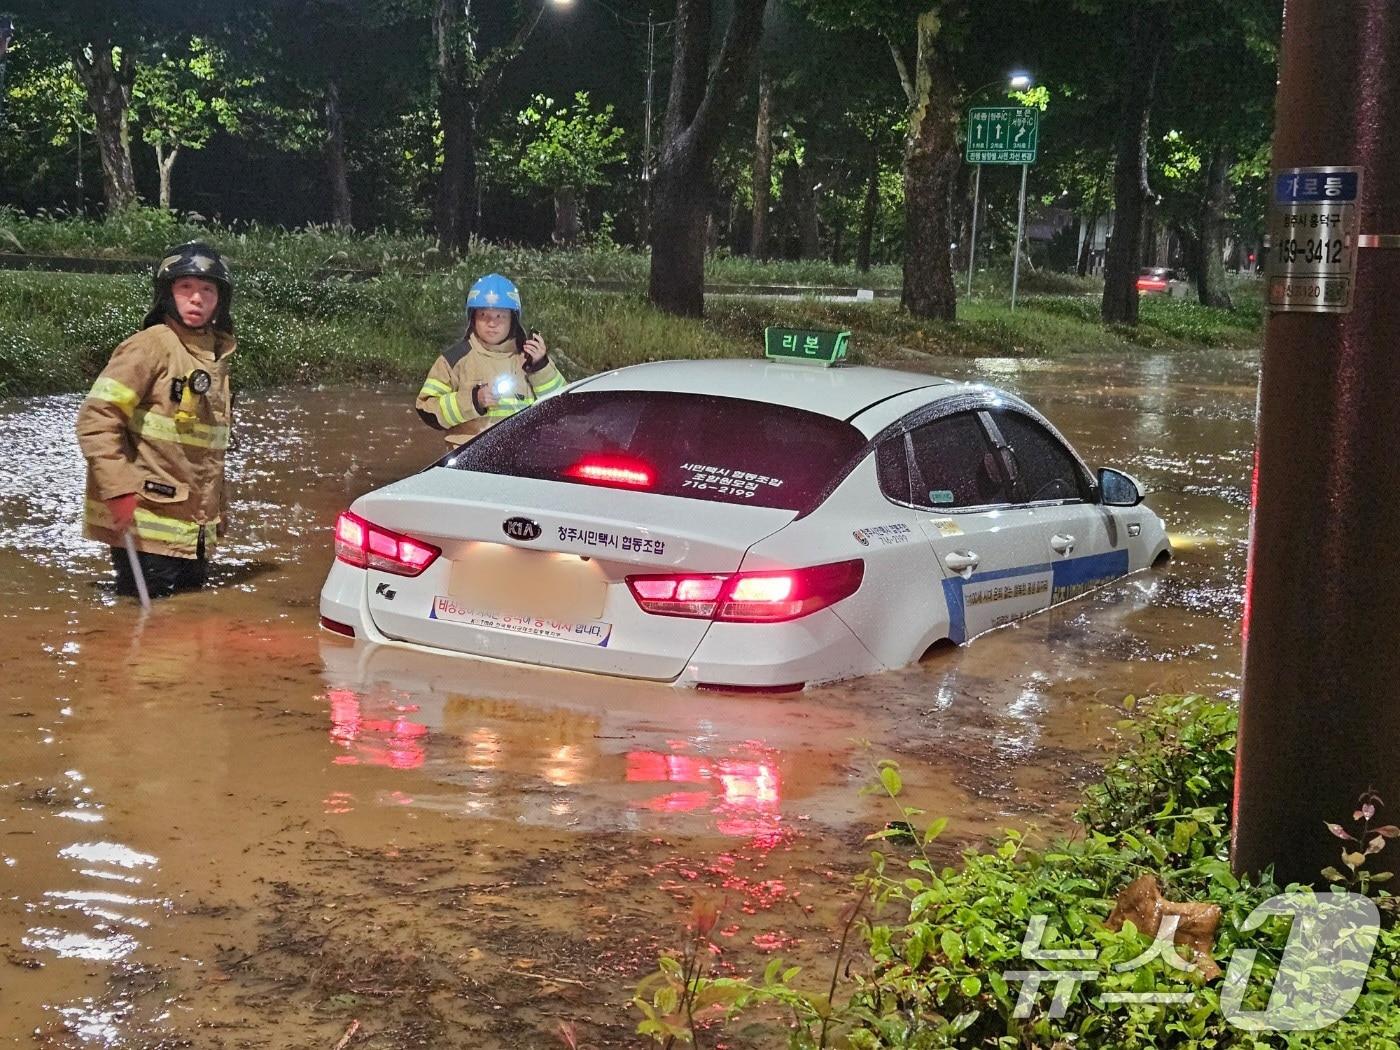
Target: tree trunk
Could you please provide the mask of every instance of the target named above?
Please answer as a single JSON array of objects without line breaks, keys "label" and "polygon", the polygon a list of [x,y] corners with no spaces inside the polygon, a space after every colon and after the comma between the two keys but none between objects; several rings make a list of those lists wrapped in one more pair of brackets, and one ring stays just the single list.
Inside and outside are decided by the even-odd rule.
[{"label": "tree trunk", "polygon": [[474,132],[475,114],[466,87],[457,83],[440,84],[439,109],[443,132],[443,162],[435,215],[439,248],[448,253],[459,254],[466,251],[475,228],[475,210],[474,203],[476,176]]},{"label": "tree trunk", "polygon": [[772,138],[771,133],[772,81],[771,73],[764,67],[760,72],[752,184],[753,211],[750,255],[760,260],[768,259],[768,217],[771,193]]},{"label": "tree trunk", "polygon": [[326,133],[325,156],[332,200],[332,224],[337,227],[348,228],[352,226],[352,201],[349,181],[344,122],[338,83],[333,79],[327,83],[325,102]]},{"label": "tree trunk", "polygon": [[95,134],[104,175],[104,198],[109,215],[138,202],[130,153],[129,120],[130,94],[135,71],[131,61],[124,53],[119,65],[114,59],[114,48],[110,42],[102,42],[73,56],[74,67],[85,89],[87,103],[95,118]]},{"label": "tree trunk", "polygon": [[706,206],[707,194],[704,189],[705,173],[667,163],[664,158],[658,166],[653,186],[652,251],[649,284],[651,302],[665,311],[683,316],[703,317],[703,276],[708,210]]},{"label": "tree trunk", "polygon": [[171,210],[172,194],[172,178],[173,170],[179,151],[179,146],[173,147],[167,155],[159,144],[154,147],[156,156],[159,176],[159,207],[167,211]]},{"label": "tree trunk", "polygon": [[856,252],[856,266],[862,273],[870,270],[875,223],[879,205],[879,151],[877,143],[872,140],[869,145],[866,190],[862,211],[858,242]]},{"label": "tree trunk", "polygon": [[1089,273],[1093,250],[1093,244],[1101,215],[1102,201],[1103,179],[1096,181],[1086,228],[1087,232],[1080,249],[1077,265],[1078,276],[1085,277]]},{"label": "tree trunk", "polygon": [[1225,148],[1218,146],[1211,153],[1207,168],[1205,190],[1200,219],[1200,258],[1196,276],[1199,302],[1203,305],[1228,309],[1234,309],[1226,284],[1224,260],[1226,219],[1231,197],[1229,174],[1232,163],[1231,153]]},{"label": "tree trunk", "polygon": [[1141,227],[1139,268],[1163,265],[1160,259],[1160,249],[1158,233],[1158,224],[1150,210],[1144,209]]},{"label": "tree trunk", "polygon": [[649,300],[664,311],[685,316],[703,316],[704,258],[711,166],[722,134],[747,79],[748,68],[760,42],[766,0],[733,0],[733,14],[718,57],[711,68],[709,51],[713,0],[676,0],[675,47],[662,146],[654,183]]},{"label": "tree trunk", "polygon": [[443,161],[435,210],[435,223],[439,249],[456,255],[466,250],[475,227],[474,199],[476,175],[474,145],[476,112],[467,78],[467,69],[471,57],[459,53],[463,11],[460,0],[436,0],[433,17],[434,57],[438,96],[438,115],[443,138]]},{"label": "tree trunk", "polygon": [[809,164],[805,163],[798,167],[797,176],[800,199],[800,228],[799,257],[803,259],[816,259],[820,257],[820,232],[817,190],[815,179]]},{"label": "tree trunk", "polygon": [[577,190],[571,187],[557,188],[554,194],[554,229],[552,235],[552,241],[556,246],[565,247],[571,246],[577,239],[581,230],[578,195]]},{"label": "tree trunk", "polygon": [[1105,323],[1138,324],[1138,297],[1136,282],[1141,262],[1141,236],[1146,206],[1152,195],[1147,179],[1147,148],[1149,123],[1159,64],[1167,43],[1168,24],[1161,4],[1134,5],[1130,18],[1130,44],[1127,50],[1120,87],[1121,109],[1117,139],[1114,180],[1115,229],[1108,248],[1101,313]]},{"label": "tree trunk", "polygon": [[948,218],[948,195],[960,160],[957,148],[958,111],[956,89],[948,64],[937,45],[939,19],[936,10],[919,15],[916,68],[910,93],[909,131],[904,158],[905,232],[902,306],[916,317],[955,320],[956,296],[949,255],[950,229]]}]

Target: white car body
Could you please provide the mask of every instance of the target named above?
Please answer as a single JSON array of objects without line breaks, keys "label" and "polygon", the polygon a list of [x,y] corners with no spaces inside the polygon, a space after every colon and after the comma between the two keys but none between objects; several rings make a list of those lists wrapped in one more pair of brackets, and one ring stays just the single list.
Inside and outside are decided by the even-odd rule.
[{"label": "white car body", "polygon": [[[328,628],[373,643],[708,687],[774,689],[844,679],[908,665],[940,641],[960,642],[1153,564],[1171,552],[1162,521],[1143,504],[1137,482],[1115,471],[1095,477],[1047,422],[1019,399],[990,387],[867,367],[828,368],[750,360],[660,362],[628,367],[576,382],[550,400],[487,431],[431,468],[358,498],[351,513],[407,543],[375,538],[394,558],[439,552],[417,576],[336,560],[321,593],[320,612]],[[704,462],[679,452],[656,468],[656,491],[636,487],[652,468],[586,467],[625,484],[499,473],[453,465],[499,466],[490,456],[523,456],[521,438],[548,424],[571,441],[595,413],[637,411],[634,427],[657,444],[656,413],[675,410],[677,448],[693,438],[701,405],[711,406],[740,444],[746,427],[809,440],[789,449],[781,435],[762,449],[715,450],[713,436]],[[659,606],[769,615],[768,609],[822,607],[782,622],[746,622],[649,612],[640,604],[676,588]],[[752,499],[795,499],[799,478],[783,493],[784,456],[794,472],[830,478],[799,507],[754,505]],[[722,576],[779,573],[723,583],[719,602],[681,602],[683,594],[707,596]],[[780,467],[760,476],[732,466],[761,454]],[[1102,501],[1106,485],[1117,505]]]}]

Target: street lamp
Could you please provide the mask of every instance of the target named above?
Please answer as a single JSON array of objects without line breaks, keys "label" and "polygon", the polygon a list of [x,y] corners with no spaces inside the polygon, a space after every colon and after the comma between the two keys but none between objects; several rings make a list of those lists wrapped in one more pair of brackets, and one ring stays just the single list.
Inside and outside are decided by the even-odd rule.
[{"label": "street lamp", "polygon": [[[974,189],[974,199],[969,248],[969,262],[967,284],[967,298],[972,298],[978,214],[980,202],[980,179],[982,166],[979,162],[976,171]],[[968,94],[967,99],[970,102],[984,90],[1004,83],[1008,92],[1027,90],[1033,83],[1033,77],[1025,71],[1011,71],[1004,80],[995,80],[981,86]],[[1020,235],[1018,226],[1017,256],[1013,261],[1013,269],[1019,261],[1019,239]],[[1024,204],[1025,182],[1023,165],[1022,200],[1022,209]]]},{"label": "street lamp", "polygon": [[14,35],[14,27],[12,18],[7,15],[0,15],[0,130],[5,126],[5,106],[6,102],[5,85],[5,69],[7,52]]},{"label": "street lamp", "polygon": [[[627,18],[603,0],[589,0],[610,13],[618,22],[639,28],[645,26],[647,33],[646,83],[644,105],[644,144],[641,175],[643,183],[649,183],[651,179],[652,151],[656,30],[671,26],[673,21],[655,22],[649,3],[646,23]],[[565,8],[572,7],[574,0],[551,0],[555,7]]]}]

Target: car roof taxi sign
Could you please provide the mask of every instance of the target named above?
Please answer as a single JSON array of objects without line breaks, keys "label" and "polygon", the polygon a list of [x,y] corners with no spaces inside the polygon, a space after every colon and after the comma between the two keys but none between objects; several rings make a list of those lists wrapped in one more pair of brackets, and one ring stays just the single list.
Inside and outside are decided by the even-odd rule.
[{"label": "car roof taxi sign", "polygon": [[824,366],[831,366],[845,359],[850,337],[850,331],[803,330],[774,327],[765,327],[765,357],[778,360],[818,364]]}]

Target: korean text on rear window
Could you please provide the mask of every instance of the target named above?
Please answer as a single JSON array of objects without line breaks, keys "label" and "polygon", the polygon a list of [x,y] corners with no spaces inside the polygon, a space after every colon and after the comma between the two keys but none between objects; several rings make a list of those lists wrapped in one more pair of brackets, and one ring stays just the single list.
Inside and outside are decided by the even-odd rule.
[{"label": "korean text on rear window", "polygon": [[637,481],[624,487],[711,502],[803,511],[816,501],[842,468],[864,448],[865,438],[847,422],[790,407],[734,398],[667,392],[579,392],[549,399],[481,434],[445,461],[447,466],[470,471],[588,484],[577,468],[595,461],[621,466]]}]

